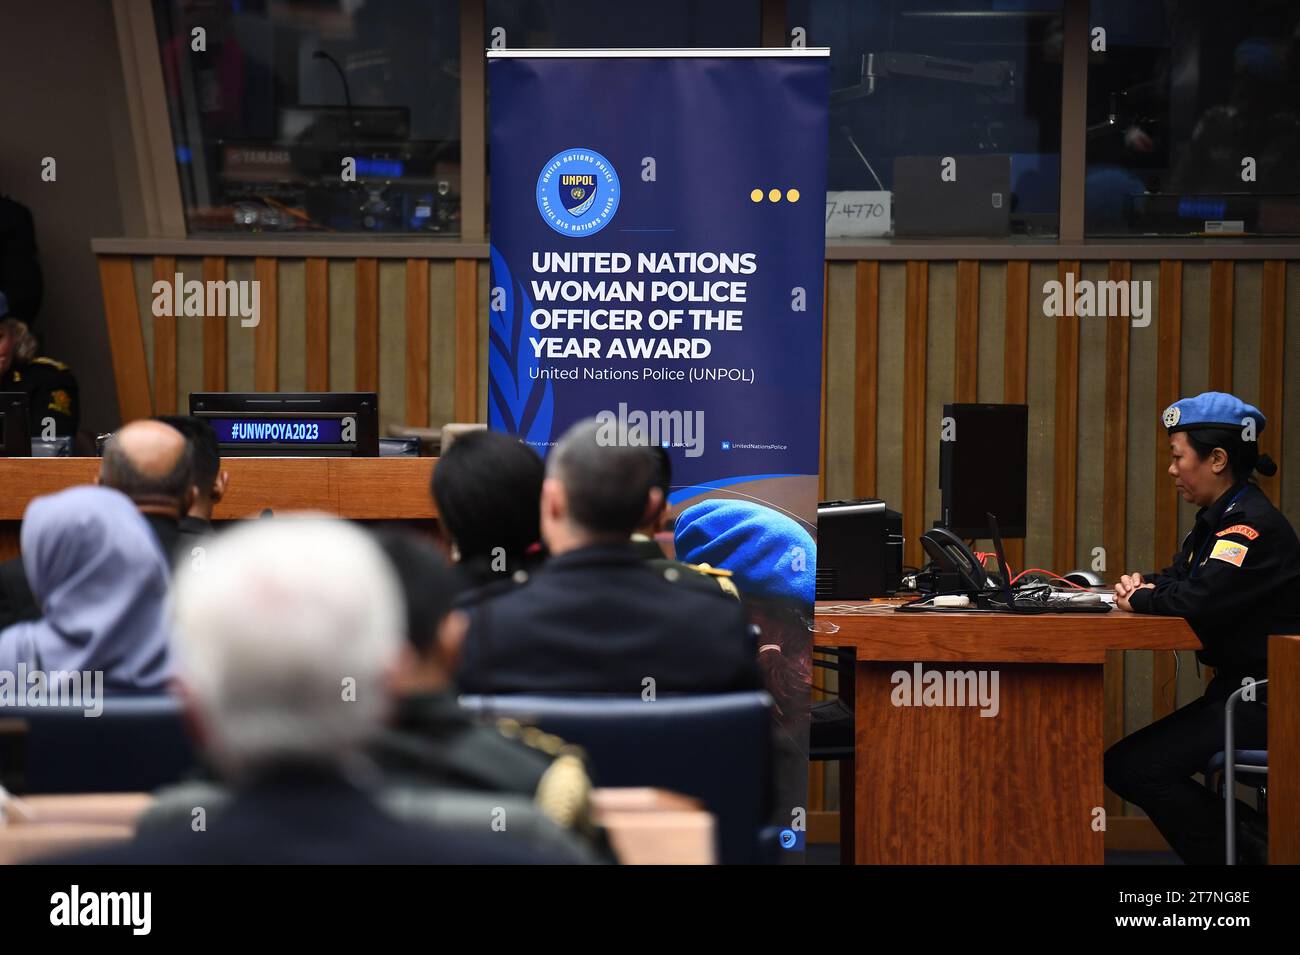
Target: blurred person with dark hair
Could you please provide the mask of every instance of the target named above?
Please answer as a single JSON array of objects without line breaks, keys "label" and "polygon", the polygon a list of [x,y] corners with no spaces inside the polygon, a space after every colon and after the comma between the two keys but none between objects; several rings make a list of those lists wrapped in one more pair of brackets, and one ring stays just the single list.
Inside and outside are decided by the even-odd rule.
[{"label": "blurred person with dark hair", "polygon": [[642,694],[651,679],[656,692],[701,693],[755,688],[760,685],[752,641],[737,602],[720,591],[706,592],[681,584],[681,575],[671,568],[660,574],[651,570],[629,544],[633,530],[662,507],[662,492],[654,486],[656,467],[644,448],[603,434],[603,425],[593,418],[575,424],[549,453],[541,497],[541,532],[551,556],[543,567],[514,589],[489,597],[471,608],[471,625],[457,682],[467,692],[594,692]]},{"label": "blurred person with dark hair", "polygon": [[[1216,671],[1203,696],[1115,743],[1105,754],[1105,783],[1118,795],[1142,808],[1180,857],[1188,864],[1222,864],[1226,855],[1223,799],[1193,779],[1224,746],[1226,700],[1232,693],[1267,678],[1269,636],[1300,631],[1300,610],[1294,596],[1300,589],[1300,543],[1292,526],[1254,480],[1254,474],[1275,475],[1277,466],[1258,446],[1267,421],[1259,410],[1231,394],[1208,392],[1176,402],[1163,411],[1162,421],[1168,433],[1171,461],[1168,473],[1183,500],[1199,506],[1195,523],[1169,567],[1155,574],[1126,573],[1115,587],[1116,605],[1126,611],[1184,617],[1202,642],[1196,658]],[[1267,685],[1259,685],[1235,707],[1236,747],[1246,750],[1267,748]],[[1263,861],[1266,830],[1250,806],[1239,805],[1242,861]]]},{"label": "blurred person with dark hair", "polygon": [[460,435],[439,459],[433,473],[432,491],[440,523],[451,546],[452,556],[469,585],[478,586],[512,580],[517,575],[524,576],[543,560],[538,506],[544,475],[544,464],[533,450],[513,436],[486,430],[477,430]]},{"label": "blurred person with dark hair", "polygon": [[36,620],[19,622],[0,631],[0,671],[13,672],[21,662],[31,669],[49,672],[103,671],[105,692],[162,691],[170,674],[169,641],[165,607],[169,577],[167,565],[157,540],[138,511],[122,493],[103,487],[79,486],[33,500],[25,511],[21,532],[22,561],[34,596],[44,613]]},{"label": "blurred person with dark hair", "polygon": [[720,590],[734,597],[740,596],[733,582],[732,571],[705,563],[692,563],[667,557],[656,537],[668,527],[671,508],[667,500],[671,490],[672,467],[668,450],[658,445],[650,445],[645,449],[652,459],[654,470],[652,489],[658,490],[658,508],[648,508],[644,519],[631,536],[631,547],[655,571],[662,574],[671,568],[676,571],[682,583],[709,591]]},{"label": "blurred person with dark hair", "polygon": [[219,444],[212,426],[206,419],[190,416],[165,415],[154,418],[180,431],[190,445],[192,458],[193,501],[180,520],[181,530],[193,534],[205,534],[213,532],[211,521],[214,508],[224,496],[229,480],[229,473],[221,467]]},{"label": "blurred person with dark hair", "polygon": [[533,800],[541,812],[559,826],[590,836],[594,831],[589,800],[591,785],[582,751],[551,735],[509,723],[496,728],[478,724],[473,714],[459,706],[453,679],[461,654],[468,623],[464,611],[452,609],[462,581],[433,545],[409,531],[397,529],[382,531],[377,537],[400,581],[406,601],[406,644],[394,682],[399,697],[389,729],[370,751],[390,777],[453,789],[524,795]]},{"label": "blurred person with dark hair", "polygon": [[188,815],[171,823],[141,828],[133,843],[67,860],[79,863],[333,864],[338,863],[506,863],[551,861],[488,829],[479,837],[399,821],[376,804],[378,781],[365,754],[380,733],[391,704],[391,679],[398,666],[405,617],[401,589],[381,550],[363,530],[324,515],[293,515],[272,521],[247,522],[213,540],[203,572],[179,575],[174,589],[176,682],[193,732],[205,755],[232,793],[213,815],[210,831],[194,832]]}]

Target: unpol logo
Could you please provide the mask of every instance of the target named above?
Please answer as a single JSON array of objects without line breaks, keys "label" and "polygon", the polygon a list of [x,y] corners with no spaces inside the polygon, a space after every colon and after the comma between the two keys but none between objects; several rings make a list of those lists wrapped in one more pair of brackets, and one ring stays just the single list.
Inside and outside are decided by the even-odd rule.
[{"label": "unpol logo", "polygon": [[586,148],[572,148],[560,152],[549,160],[539,175],[536,190],[538,208],[545,221],[558,233],[575,237],[593,234],[601,230],[614,216],[620,201],[620,182],[612,164],[601,154]]}]

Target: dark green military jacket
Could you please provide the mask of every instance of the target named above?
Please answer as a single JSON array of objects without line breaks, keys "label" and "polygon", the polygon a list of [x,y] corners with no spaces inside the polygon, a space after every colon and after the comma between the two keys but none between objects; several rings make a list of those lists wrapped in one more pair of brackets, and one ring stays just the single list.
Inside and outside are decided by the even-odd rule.
[{"label": "dark green military jacket", "polygon": [[442,785],[453,789],[522,794],[532,798],[540,811],[562,827],[588,833],[592,828],[590,800],[591,783],[582,751],[559,738],[505,719],[494,727],[478,723],[473,714],[460,707],[454,690],[408,695],[399,701],[393,722],[370,751],[380,767],[397,780],[407,779],[421,785]]}]

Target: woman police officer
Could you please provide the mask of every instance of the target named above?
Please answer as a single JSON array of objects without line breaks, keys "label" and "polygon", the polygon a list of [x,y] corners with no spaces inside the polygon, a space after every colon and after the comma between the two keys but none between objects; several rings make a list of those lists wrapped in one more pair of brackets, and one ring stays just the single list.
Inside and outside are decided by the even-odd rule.
[{"label": "woman police officer", "polygon": [[[1172,450],[1169,472],[1182,499],[1200,506],[1194,526],[1170,566],[1155,575],[1126,574],[1115,587],[1117,606],[1128,611],[1185,617],[1203,644],[1197,659],[1215,669],[1215,677],[1200,698],[1115,744],[1105,756],[1105,783],[1119,795],[1142,808],[1182,859],[1189,863],[1222,863],[1225,843],[1222,801],[1192,779],[1224,745],[1224,706],[1229,695],[1244,684],[1266,678],[1268,635],[1300,632],[1300,544],[1291,525],[1251,478],[1255,470],[1267,477],[1277,472],[1273,460],[1259,452],[1258,437],[1267,423],[1262,412],[1232,395],[1209,392],[1173,403],[1162,415]],[[1237,747],[1244,749],[1266,749],[1266,686],[1256,690],[1257,702],[1244,702],[1236,708]]]}]

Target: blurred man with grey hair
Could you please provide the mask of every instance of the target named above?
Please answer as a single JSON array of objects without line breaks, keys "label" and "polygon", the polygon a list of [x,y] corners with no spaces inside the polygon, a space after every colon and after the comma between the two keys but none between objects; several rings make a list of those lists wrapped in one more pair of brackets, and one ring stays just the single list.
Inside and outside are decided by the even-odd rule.
[{"label": "blurred man with grey hair", "polygon": [[741,604],[720,590],[691,587],[677,567],[653,568],[633,548],[629,535],[663,507],[657,464],[644,446],[590,418],[573,425],[549,453],[541,496],[541,531],[551,557],[539,571],[512,589],[494,591],[469,608],[472,622],[456,681],[465,692],[618,693],[704,693],[761,688],[754,641],[747,630]]},{"label": "blurred man with grey hair", "polygon": [[400,823],[377,806],[372,795],[375,772],[362,753],[378,733],[391,705],[390,684],[403,639],[404,607],[400,587],[379,548],[360,529],[326,516],[301,515],[247,523],[212,541],[202,563],[177,572],[174,597],[175,658],[178,688],[193,734],[207,758],[234,794],[210,819],[201,806],[180,823],[143,830],[134,843],[74,861],[122,863],[507,863],[548,861],[516,847],[486,822],[481,836]]}]

